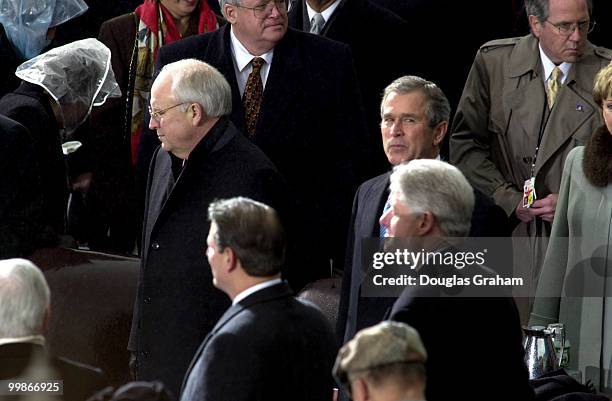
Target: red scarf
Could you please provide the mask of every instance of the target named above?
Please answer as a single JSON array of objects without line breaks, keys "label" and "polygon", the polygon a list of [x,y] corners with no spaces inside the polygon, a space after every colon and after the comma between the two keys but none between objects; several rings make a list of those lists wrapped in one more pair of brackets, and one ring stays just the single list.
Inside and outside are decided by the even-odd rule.
[{"label": "red scarf", "polygon": [[[153,33],[157,33],[159,25],[158,16],[158,3],[163,14],[164,20],[166,27],[166,31],[163,44],[168,44],[181,39],[180,33],[178,31],[174,19],[168,10],[157,0],[145,0],[141,5],[136,8],[135,13],[147,26]],[[199,3],[198,33],[210,32],[217,28],[216,16],[205,0],[201,0]],[[198,14],[198,8],[193,12]]]}]

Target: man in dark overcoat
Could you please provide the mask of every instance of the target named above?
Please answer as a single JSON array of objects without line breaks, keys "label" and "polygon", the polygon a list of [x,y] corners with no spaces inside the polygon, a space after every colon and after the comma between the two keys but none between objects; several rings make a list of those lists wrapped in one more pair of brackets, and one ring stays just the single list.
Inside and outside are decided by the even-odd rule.
[{"label": "man in dark overcoat", "polygon": [[229,84],[216,69],[198,60],[184,60],[167,65],[153,83],[150,110],[150,128],[156,130],[162,145],[156,150],[149,174],[142,242],[142,261],[129,345],[129,349],[136,357],[136,377],[141,380],[161,380],[176,396],[188,365],[199,345],[229,304],[224,294],[213,287],[211,273],[203,254],[205,246],[205,234],[209,227],[206,212],[208,206],[214,199],[245,195],[282,208],[281,197],[285,192],[282,180],[272,163],[258,148],[247,140],[227,117],[231,111],[231,94]]}]

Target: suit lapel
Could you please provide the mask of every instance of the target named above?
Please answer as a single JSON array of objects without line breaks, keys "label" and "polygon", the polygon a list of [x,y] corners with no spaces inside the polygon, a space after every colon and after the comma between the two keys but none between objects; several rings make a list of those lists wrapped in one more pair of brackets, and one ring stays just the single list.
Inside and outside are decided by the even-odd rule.
[{"label": "suit lapel", "polygon": [[172,175],[171,162],[170,156],[163,151],[159,146],[152,162],[154,166],[153,175],[150,180],[151,185],[151,189],[149,194],[147,216],[147,225],[148,237],[144,240],[148,241],[157,223],[160,219],[163,209],[169,195],[167,196],[169,186],[174,185],[174,179]]},{"label": "suit lapel", "polygon": [[549,159],[554,156],[558,149],[563,146],[565,142],[575,134],[578,129],[596,113],[598,107],[593,102],[590,87],[593,84],[588,82],[582,77],[593,77],[597,70],[592,72],[587,70],[591,68],[587,63],[586,69],[581,63],[577,63],[572,66],[566,81],[566,84],[562,86],[550,115],[549,124],[546,125],[542,142],[536,162],[536,174]]},{"label": "suit lapel", "polygon": [[245,310],[257,304],[279,298],[288,297],[292,295],[290,288],[284,281],[282,283],[266,288],[248,296],[237,304],[230,307],[221,317],[205,338],[196,352],[184,377],[180,393],[182,394],[192,370],[204,351],[207,345],[215,334],[220,331],[223,327],[240,313]]},{"label": "suit lapel", "polygon": [[[543,83],[541,77],[535,72],[529,76],[520,79],[530,79],[527,83],[515,89],[508,94],[508,103],[509,107],[505,110],[512,110],[512,119],[519,122],[524,131],[524,135],[528,137],[527,143],[529,144],[528,148],[534,151],[537,145],[537,140],[543,121],[543,117],[542,112],[546,103],[546,97]],[[513,138],[512,141],[519,141],[519,138]],[[538,108],[541,110],[534,110],[534,105]],[[506,118],[510,117],[507,114]]]},{"label": "suit lapel", "polygon": [[211,45],[207,47],[204,60],[209,60],[211,64],[215,66],[224,76],[230,84],[232,95],[232,110],[231,119],[238,128],[244,133],[246,128],[244,116],[244,111],[238,86],[234,65],[234,59],[231,48],[231,41],[230,32],[231,24],[227,24],[219,29],[211,41]]},{"label": "suit lapel", "polygon": [[380,228],[379,219],[382,214],[388,195],[387,189],[389,184],[390,171],[378,177],[364,195],[364,203],[362,213],[360,213],[361,229],[359,233],[360,237],[378,237]]},{"label": "suit lapel", "polygon": [[[274,127],[279,120],[286,120],[285,111],[289,105],[293,103],[292,100],[301,91],[300,87],[305,83],[297,77],[305,78],[301,70],[304,61],[296,40],[296,35],[302,34],[295,31],[289,27],[286,35],[276,47],[275,46],[272,62],[263,95],[263,100],[259,117],[256,126],[257,138],[265,138],[275,131]],[[312,85],[317,83],[313,80]]]}]

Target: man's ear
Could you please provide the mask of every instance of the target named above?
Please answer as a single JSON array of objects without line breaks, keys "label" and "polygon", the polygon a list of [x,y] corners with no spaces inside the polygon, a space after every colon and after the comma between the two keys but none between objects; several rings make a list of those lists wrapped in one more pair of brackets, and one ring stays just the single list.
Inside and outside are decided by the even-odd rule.
[{"label": "man's ear", "polygon": [[543,24],[538,20],[536,16],[532,15],[529,15],[528,18],[529,24],[531,31],[536,38],[540,38],[541,32],[543,28]]},{"label": "man's ear", "polygon": [[433,231],[437,223],[435,217],[431,211],[425,211],[419,216],[419,220],[418,231],[419,236],[425,236]]},{"label": "man's ear", "polygon": [[363,377],[360,377],[351,382],[351,391],[353,400],[365,401],[370,400],[370,397],[368,385],[366,381]]},{"label": "man's ear", "polygon": [[191,115],[192,119],[192,125],[195,126],[200,126],[207,120],[205,112],[202,106],[198,103],[191,103],[187,111]]},{"label": "man's ear", "polygon": [[237,20],[236,6],[235,5],[227,4],[227,2],[224,6],[225,15],[226,19],[230,24],[234,24]]},{"label": "man's ear", "polygon": [[441,142],[442,142],[445,136],[448,129],[448,121],[442,121],[435,126],[433,130],[433,145],[435,146],[439,146]]},{"label": "man's ear", "polygon": [[51,318],[51,307],[49,304],[45,310],[45,311],[42,324],[42,331],[41,335],[44,335],[48,329]]},{"label": "man's ear", "polygon": [[223,252],[224,262],[225,260],[226,265],[228,268],[228,272],[231,272],[237,268],[238,264],[238,259],[236,253],[230,247],[226,247]]}]

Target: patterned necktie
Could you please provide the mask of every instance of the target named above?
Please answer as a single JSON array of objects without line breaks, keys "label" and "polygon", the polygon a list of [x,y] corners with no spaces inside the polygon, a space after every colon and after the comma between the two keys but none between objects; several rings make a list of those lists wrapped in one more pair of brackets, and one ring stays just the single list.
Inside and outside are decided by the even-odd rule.
[{"label": "patterned necktie", "polygon": [[316,34],[320,34],[322,30],[325,23],[325,21],[321,13],[315,13],[310,22],[311,24],[310,33]]},{"label": "patterned necktie", "polygon": [[260,71],[264,61],[261,57],[256,57],[251,60],[252,70],[248,78],[242,98],[242,102],[245,112],[245,118],[247,130],[249,137],[254,137],[256,124],[263,96],[263,84],[261,78]]},{"label": "patterned necktie", "polygon": [[[389,194],[389,195],[383,209],[383,211],[379,220],[379,221],[382,220],[385,215],[389,210],[391,206],[391,194]],[[380,224],[380,230],[379,237],[380,239],[384,239],[386,235],[388,228],[385,224]]]},{"label": "patterned necktie", "polygon": [[552,109],[558,93],[561,86],[561,80],[563,76],[563,72],[559,67],[555,66],[547,82],[547,97],[548,105],[549,109]]}]

